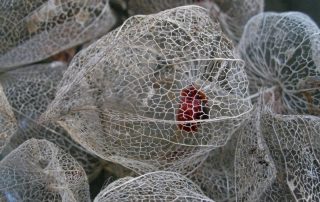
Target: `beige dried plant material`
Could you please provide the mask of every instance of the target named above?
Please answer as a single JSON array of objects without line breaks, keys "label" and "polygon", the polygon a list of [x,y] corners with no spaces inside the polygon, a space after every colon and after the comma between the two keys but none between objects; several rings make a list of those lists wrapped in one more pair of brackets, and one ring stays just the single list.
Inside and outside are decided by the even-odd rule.
[{"label": "beige dried plant material", "polygon": [[89,153],[82,147],[72,139],[66,131],[56,123],[46,124],[39,123],[38,119],[40,116],[46,109],[49,103],[54,99],[58,84],[62,78],[63,74],[67,67],[64,63],[58,62],[53,62],[53,63],[33,65],[6,72],[0,75],[0,82],[3,86],[3,92],[6,96],[8,100],[7,104],[7,108],[13,111],[12,115],[17,123],[16,129],[12,134],[12,138],[9,140],[4,148],[2,157],[6,155],[27,140],[32,138],[41,139],[45,139],[55,144],[74,157],[84,168],[90,178],[95,177],[103,167],[100,164],[100,159]]},{"label": "beige dried plant material", "polygon": [[263,12],[264,6],[264,0],[160,0],[128,0],[128,13],[132,15],[139,14],[146,14],[155,13],[171,8],[187,5],[198,5],[208,9],[208,11],[213,19],[218,19],[224,32],[231,39],[237,44],[241,37],[244,28],[248,20],[255,15]]},{"label": "beige dried plant material", "polygon": [[159,170],[166,170],[187,173],[191,171],[201,163],[203,154],[214,148],[223,146],[232,134],[239,126],[252,108],[251,103],[247,98],[247,80],[242,61],[234,56],[232,43],[227,39],[221,30],[218,21],[212,21],[204,8],[196,6],[186,6],[169,10],[153,15],[131,17],[120,27],[102,38],[78,54],[73,60],[65,74],[55,98],[42,118],[45,121],[59,122],[71,135],[73,139],[90,151],[107,160],[121,164],[139,173],[143,173]]},{"label": "beige dried plant material", "polygon": [[136,178],[128,177],[120,179],[112,183],[100,192],[93,202],[120,201],[186,201],[212,202],[214,201],[204,195],[199,187],[190,180],[184,176],[177,173],[159,171],[145,174]]},{"label": "beige dried plant material", "polygon": [[306,15],[298,12],[277,13],[267,12],[256,16],[251,19],[246,26],[244,33],[238,47],[241,57],[246,61],[246,70],[250,84],[250,90],[252,94],[261,94],[261,90],[265,96],[264,100],[269,103],[273,103],[275,113],[320,115],[320,65],[319,61],[320,49],[320,31],[316,24]]},{"label": "beige dried plant material", "polygon": [[89,188],[87,177],[85,172],[78,162],[70,155],[66,153],[52,143],[46,140],[42,140],[30,139],[21,145],[0,161],[0,191],[0,201],[36,201],[83,202],[90,201]]},{"label": "beige dried plant material", "polygon": [[105,34],[116,24],[116,18],[113,12],[109,6],[109,0],[97,0],[93,1],[83,0],[15,0],[5,0],[0,2],[0,71],[14,67],[20,66],[40,61],[67,49],[75,46]]},{"label": "beige dried plant material", "polygon": [[7,99],[2,87],[1,83],[0,86],[0,153],[1,155],[2,151],[6,146],[9,143],[10,139],[17,129],[17,125],[16,120]]}]

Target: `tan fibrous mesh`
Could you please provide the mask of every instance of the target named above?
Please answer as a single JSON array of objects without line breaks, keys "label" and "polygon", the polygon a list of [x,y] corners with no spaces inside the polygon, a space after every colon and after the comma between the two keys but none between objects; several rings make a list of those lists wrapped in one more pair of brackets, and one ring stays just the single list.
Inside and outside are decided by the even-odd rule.
[{"label": "tan fibrous mesh", "polygon": [[188,177],[200,187],[205,195],[212,199],[216,201],[227,202],[232,202],[236,201],[235,192],[234,162],[235,152],[237,140],[237,132],[236,132],[227,143],[224,147],[217,148],[211,151],[206,155],[208,156],[204,162],[192,173]]},{"label": "tan fibrous mesh", "polygon": [[236,43],[238,43],[240,39],[245,25],[250,18],[255,15],[262,12],[264,8],[264,0],[161,0],[163,1],[155,0],[128,0],[128,11],[129,15],[142,14],[147,14],[159,12],[167,9],[176,7],[180,6],[189,5],[193,4],[202,6],[208,9],[211,17],[218,19],[224,31],[230,39],[231,39]]},{"label": "tan fibrous mesh", "polygon": [[243,124],[235,134],[238,135],[238,139],[235,154],[235,159],[234,163],[235,167],[236,195],[237,201],[248,201],[255,202],[262,201],[263,196],[276,180],[276,174],[277,172],[272,157],[270,156],[270,152],[264,138],[264,135],[261,129],[261,107],[257,106],[251,114],[250,118]]},{"label": "tan fibrous mesh", "polygon": [[148,173],[141,176],[135,178],[129,177],[118,180],[112,183],[107,187],[101,191],[95,199],[94,202],[119,201],[189,201],[214,202],[202,193],[201,189],[190,180],[184,176],[177,173],[171,172],[157,171],[159,172]]},{"label": "tan fibrous mesh", "polygon": [[0,71],[12,67],[28,64],[42,60],[55,54],[61,51],[102,35],[106,33],[113,27],[116,22],[116,18],[109,6],[109,0],[96,0],[94,1],[82,0],[4,0],[0,2]]},{"label": "tan fibrous mesh", "polygon": [[210,21],[206,9],[196,6],[187,6],[165,11],[158,14],[145,16],[136,16],[129,19],[120,27],[99,40],[77,55],[69,67],[65,74],[55,98],[42,118],[47,121],[58,121],[71,135],[78,142],[90,151],[107,160],[117,162],[140,173],[144,173],[157,170],[167,170],[183,172],[194,168],[203,159],[197,158],[210,150],[224,145],[231,135],[242,122],[244,118],[251,109],[251,104],[247,98],[247,88],[248,82],[243,67],[243,61],[234,57],[232,44],[223,34],[217,21]]},{"label": "tan fibrous mesh", "polygon": [[269,92],[264,99],[272,102],[275,107],[274,111],[278,113],[320,115],[320,62],[319,58],[320,52],[320,31],[316,24],[307,16],[301,13],[296,12],[278,13],[271,13],[267,12],[256,16],[251,19],[246,26],[244,33],[239,44],[240,55],[246,61],[246,69],[250,83],[250,89],[251,93],[256,93],[265,87]]},{"label": "tan fibrous mesh", "polygon": [[68,154],[51,143],[45,140],[30,139],[21,145],[4,158],[0,163],[0,201],[56,201],[73,202],[90,201],[89,194],[89,186],[85,172],[81,166]]},{"label": "tan fibrous mesh", "polygon": [[169,9],[181,6],[190,5],[194,3],[196,1],[192,0],[166,0],[162,1],[150,0],[129,0],[127,5],[128,13],[131,16],[139,14],[150,14],[155,13]]},{"label": "tan fibrous mesh", "polygon": [[229,38],[233,40],[236,45],[239,42],[243,32],[246,24],[250,19],[252,17],[258,14],[263,12],[264,8],[264,0],[211,0],[209,5],[210,13],[213,17],[218,18],[221,24],[223,30]]},{"label": "tan fibrous mesh", "polygon": [[[34,65],[6,72],[0,75],[0,82],[3,86],[3,91],[8,100],[6,109],[13,111],[12,115],[17,122],[17,128],[12,135],[12,137],[4,148],[2,156],[3,157],[11,151],[27,140],[32,138],[41,139],[45,139],[55,144],[69,153],[83,166],[89,176],[93,175],[100,170],[99,169],[100,160],[94,155],[90,154],[84,150],[84,148],[74,141],[65,130],[56,123],[48,124],[40,124],[38,121],[39,116],[45,111],[48,105],[54,98],[57,88],[58,83],[62,78],[63,73],[67,68],[65,64],[58,62]],[[6,128],[9,132],[9,127]]]},{"label": "tan fibrous mesh", "polygon": [[6,146],[9,143],[10,139],[17,129],[17,125],[16,120],[12,111],[9,103],[4,92],[1,83],[0,85],[0,157],[2,152],[2,151]]},{"label": "tan fibrous mesh", "polygon": [[300,201],[319,201],[320,180],[319,169],[319,141],[320,121],[319,117],[308,115],[285,115],[273,113],[273,106],[259,106],[259,103],[257,107],[253,112],[250,119],[240,128],[235,158],[236,191],[237,201]]},{"label": "tan fibrous mesh", "polygon": [[319,159],[320,155],[319,148],[320,137],[319,139],[320,123],[320,118],[315,116],[305,115],[285,115],[275,114],[268,108],[262,115],[261,120],[261,130],[265,137],[266,142],[269,147],[271,155],[275,163],[277,171],[277,178],[283,179],[281,181],[285,182],[287,189],[291,191],[292,198],[293,198],[297,201],[320,201],[320,166]]}]

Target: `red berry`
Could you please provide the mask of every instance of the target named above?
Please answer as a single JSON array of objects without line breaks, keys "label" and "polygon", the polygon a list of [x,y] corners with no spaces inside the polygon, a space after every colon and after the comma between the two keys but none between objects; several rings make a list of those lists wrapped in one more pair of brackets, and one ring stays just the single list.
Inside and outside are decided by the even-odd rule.
[{"label": "red berry", "polygon": [[[177,121],[194,121],[204,119],[208,119],[209,108],[208,107],[208,101],[206,95],[202,91],[198,90],[195,86],[191,85],[189,85],[189,86],[181,90],[179,108],[176,117]],[[193,132],[197,131],[199,124],[197,123],[181,123],[183,124],[178,124],[179,129],[189,132]]]}]

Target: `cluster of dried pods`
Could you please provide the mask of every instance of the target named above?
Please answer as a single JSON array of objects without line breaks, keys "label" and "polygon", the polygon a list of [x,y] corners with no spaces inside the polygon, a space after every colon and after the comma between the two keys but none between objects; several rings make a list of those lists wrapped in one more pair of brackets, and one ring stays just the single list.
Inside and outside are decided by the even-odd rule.
[{"label": "cluster of dried pods", "polygon": [[[93,1],[81,0],[4,0],[0,5],[0,201],[89,201],[93,199],[98,202],[111,201],[308,201],[320,201],[320,131],[320,29],[308,16],[297,12],[279,13],[263,12],[264,0],[97,0]],[[100,186],[101,191],[96,196],[89,191],[89,182],[94,185],[97,176],[107,172],[118,179],[104,187]]]}]

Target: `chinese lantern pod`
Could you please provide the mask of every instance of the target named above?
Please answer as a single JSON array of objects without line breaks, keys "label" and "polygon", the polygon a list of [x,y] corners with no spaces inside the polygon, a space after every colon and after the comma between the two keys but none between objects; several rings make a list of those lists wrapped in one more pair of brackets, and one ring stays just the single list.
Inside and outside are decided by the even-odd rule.
[{"label": "chinese lantern pod", "polygon": [[[261,129],[261,111],[259,107],[255,107],[254,111],[251,114],[250,118],[241,126],[237,132],[238,138],[235,154],[234,168],[235,172],[235,184],[236,196],[237,200],[242,201],[261,201],[269,190],[272,187],[276,180],[276,176],[277,172],[274,161],[270,154],[269,148],[266,144],[264,136]],[[279,193],[273,195],[274,198]]]},{"label": "chinese lantern pod", "polygon": [[177,173],[159,171],[145,174],[141,176],[135,178],[129,177],[118,180],[112,183],[104,189],[98,194],[94,200],[94,202],[117,201],[117,200],[122,201],[171,201],[175,200],[180,201],[195,201],[212,202],[214,201],[204,195],[199,187],[190,180],[184,176]]},{"label": "chinese lantern pod", "polygon": [[[11,138],[7,142],[2,153],[2,157],[8,154],[28,139],[34,138],[39,139],[45,139],[53,143],[68,153],[72,155],[75,159],[79,161],[89,177],[93,176],[99,169],[100,159],[95,156],[90,154],[82,147],[72,139],[68,133],[60,126],[56,123],[44,124],[39,123],[38,119],[40,116],[46,109],[49,103],[54,99],[58,84],[62,78],[62,76],[67,67],[64,63],[58,62],[51,63],[47,63],[32,65],[3,73],[0,76],[0,82],[3,87],[3,93],[7,99],[7,105],[3,108],[13,111],[12,115],[17,125],[16,130],[12,134]],[[8,126],[3,128],[9,131],[9,130]]]},{"label": "chinese lantern pod", "polygon": [[261,120],[261,129],[264,136],[277,170],[277,179],[282,179],[283,187],[290,191],[291,197],[297,200],[307,200],[316,201],[320,199],[320,195],[318,191],[320,178],[320,168],[319,159],[320,155],[319,148],[320,150],[319,141],[320,121],[319,117],[307,115],[287,115],[275,114],[271,109],[267,108],[263,112]]},{"label": "chinese lantern pod", "polygon": [[263,12],[264,6],[264,0],[165,0],[161,1],[155,0],[130,0],[128,3],[128,12],[130,15],[143,14],[147,14],[156,13],[170,8],[174,8],[179,6],[190,5],[198,5],[208,9],[208,11],[213,20],[218,19],[220,23],[223,30],[230,39],[237,44],[241,37],[244,28],[248,20],[255,15]]},{"label": "chinese lantern pod", "polygon": [[9,103],[4,92],[1,83],[0,85],[0,153],[1,155],[2,151],[6,146],[9,143],[10,139],[17,129],[17,125],[16,120],[12,111]]},{"label": "chinese lantern pod", "polygon": [[277,13],[267,12],[256,16],[251,19],[246,26],[238,47],[241,56],[246,63],[246,70],[250,84],[250,90],[252,94],[256,93],[263,89],[269,92],[264,95],[266,102],[277,103],[274,110],[276,113],[320,115],[320,65],[319,61],[320,47],[320,31],[316,24],[306,15],[298,12]]},{"label": "chinese lantern pod", "polygon": [[69,155],[48,141],[42,140],[30,139],[21,145],[4,158],[0,163],[0,174],[1,172],[0,187],[1,191],[0,196],[1,201],[65,201],[90,201],[88,180],[85,172],[78,162]]},{"label": "chinese lantern pod", "polygon": [[92,1],[82,0],[71,0],[63,1],[41,0],[30,1],[20,0],[15,1],[5,0],[0,2],[0,70],[4,70],[40,61],[45,59],[57,53],[80,44],[87,41],[98,37],[108,32],[116,24],[116,18],[109,6],[109,0],[103,0]]},{"label": "chinese lantern pod", "polygon": [[193,182],[199,186],[205,195],[212,199],[216,201],[228,201],[232,202],[236,201],[235,185],[234,162],[235,156],[235,152],[237,141],[238,135],[236,131],[235,133],[227,143],[227,144],[222,147],[217,148],[209,152],[208,156],[204,162],[188,176]]},{"label": "chinese lantern pod", "polygon": [[243,61],[234,56],[232,43],[225,36],[221,30],[218,21],[209,20],[206,9],[196,6],[184,6],[151,15],[131,17],[119,28],[106,35],[76,56],[66,72],[59,86],[55,99],[41,118],[45,121],[56,121],[68,131],[74,139],[90,151],[107,160],[118,162],[139,172],[144,173],[161,169],[173,171],[182,170],[184,166],[191,168],[190,164],[198,165],[202,158],[197,158],[209,150],[224,145],[252,108],[250,101],[246,99],[248,82],[243,67]]},{"label": "chinese lantern pod", "polygon": [[315,201],[319,200],[319,192],[315,191],[319,188],[318,184],[320,177],[318,172],[320,168],[319,161],[319,140],[320,120],[318,117],[309,115],[287,115],[277,114],[273,112],[272,106],[258,106],[253,112],[251,118],[240,128],[237,146],[235,155],[236,199],[242,201],[275,201],[310,200]]}]

